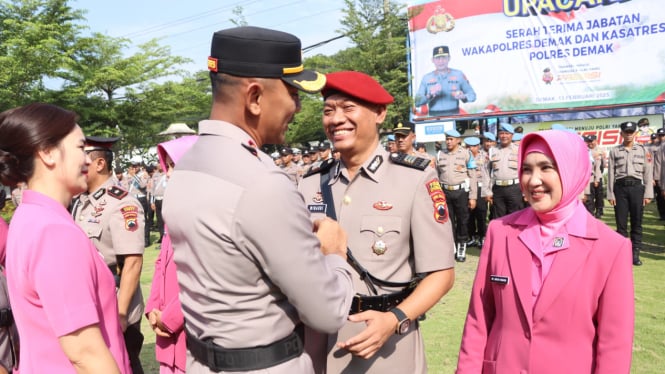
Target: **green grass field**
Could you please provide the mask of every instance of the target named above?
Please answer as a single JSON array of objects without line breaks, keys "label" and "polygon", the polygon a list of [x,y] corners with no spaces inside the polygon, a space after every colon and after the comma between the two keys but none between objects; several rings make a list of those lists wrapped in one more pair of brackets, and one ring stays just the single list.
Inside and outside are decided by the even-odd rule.
[{"label": "green grass field", "polygon": [[[645,247],[642,254],[643,266],[634,268],[636,312],[635,339],[634,343],[632,373],[639,374],[659,374],[665,371],[665,223],[656,219],[654,202],[646,208],[644,219],[644,239]],[[430,374],[448,374],[454,372],[470,292],[478,260],[478,250],[473,248],[468,251],[468,260],[456,267],[456,280],[453,288],[427,315],[427,319],[421,324],[425,340]],[[145,318],[142,327],[145,338],[142,361],[146,373],[158,373],[159,369],[154,357],[155,337]],[[154,245],[146,249],[141,283],[144,296],[148,296],[154,268],[154,262],[159,253]],[[606,207],[603,219],[609,226],[614,227],[613,208]],[[12,207],[8,206],[1,214],[6,218],[11,215]],[[157,235],[153,232],[153,243]]]}]

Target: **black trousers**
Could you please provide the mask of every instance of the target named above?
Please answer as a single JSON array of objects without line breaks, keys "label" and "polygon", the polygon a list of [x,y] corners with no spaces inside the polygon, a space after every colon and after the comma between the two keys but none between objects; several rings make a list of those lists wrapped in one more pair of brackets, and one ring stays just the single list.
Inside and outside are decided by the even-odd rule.
[{"label": "black trousers", "polygon": [[493,185],[492,190],[493,194],[494,218],[498,218],[522,209],[525,206],[523,197],[520,188],[518,184],[515,184],[507,186],[503,186]]},{"label": "black trousers", "polygon": [[665,219],[665,197],[662,196],[662,189],[660,185],[656,185],[658,186],[654,186],[654,194],[660,219]]},{"label": "black trousers", "polygon": [[590,184],[590,195],[587,195],[587,200],[585,204],[586,207],[589,212],[597,217],[601,217],[603,213],[604,201],[604,195],[603,184],[602,180],[598,183],[598,187],[594,187],[594,183],[592,181]]},{"label": "black trousers", "polygon": [[164,235],[164,223],[162,214],[162,210],[163,200],[155,200],[155,208],[156,212],[155,213],[157,222],[157,226],[159,234],[159,243],[161,243]]},{"label": "black trousers", "polygon": [[614,189],[614,193],[616,202],[615,209],[615,220],[618,233],[628,238],[628,217],[630,217],[630,239],[632,243],[632,248],[634,253],[641,249],[642,233],[643,205],[645,186],[641,184],[637,184],[626,186],[615,182]]},{"label": "black trousers", "polygon": [[128,326],[124,333],[124,337],[127,350],[133,374],[143,374],[144,372],[140,360],[140,354],[144,339],[144,337],[140,330],[140,321],[136,323]]},{"label": "black trousers", "polygon": [[456,243],[464,243],[469,240],[468,231],[469,212],[468,205],[469,193],[463,189],[449,191],[444,189],[445,194],[449,211],[449,215],[453,228],[455,240]]},{"label": "black trousers", "polygon": [[150,231],[151,223],[149,219],[150,215],[150,205],[147,199],[144,195],[143,197],[137,197],[138,200],[143,208],[144,212],[145,225],[144,226],[144,239],[145,245],[147,248],[150,244]]},{"label": "black trousers", "polygon": [[476,207],[472,210],[470,210],[470,216],[469,220],[468,231],[471,236],[476,236],[481,239],[485,237],[487,226],[486,220],[487,216],[488,205],[487,201],[483,198],[481,198],[481,187],[478,187],[478,195],[476,199]]}]

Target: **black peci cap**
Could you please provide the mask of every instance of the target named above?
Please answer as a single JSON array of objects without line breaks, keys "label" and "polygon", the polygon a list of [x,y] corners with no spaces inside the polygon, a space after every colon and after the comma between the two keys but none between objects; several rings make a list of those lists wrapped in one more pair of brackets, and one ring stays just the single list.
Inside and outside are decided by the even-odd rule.
[{"label": "black peci cap", "polygon": [[596,140],[597,139],[596,135],[592,134],[588,135],[584,135],[583,137],[583,140],[586,142],[592,142]]},{"label": "black peci cap", "polygon": [[210,57],[208,59],[208,69],[213,72],[219,72],[241,77],[280,78],[288,84],[308,93],[317,93],[324,87],[326,80],[324,75],[311,70],[305,70],[302,63],[301,41],[293,35],[281,31],[249,26],[243,26],[214,32],[212,40]]}]

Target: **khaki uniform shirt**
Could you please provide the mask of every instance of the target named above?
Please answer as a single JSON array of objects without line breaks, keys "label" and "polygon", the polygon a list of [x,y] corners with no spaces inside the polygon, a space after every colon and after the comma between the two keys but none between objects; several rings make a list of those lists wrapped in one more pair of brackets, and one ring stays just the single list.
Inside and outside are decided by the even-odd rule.
[{"label": "khaki uniform shirt", "polygon": [[658,146],[654,147],[652,153],[654,162],[653,171],[654,175],[654,179],[662,188],[662,183],[659,182],[662,180],[661,175],[663,170],[662,166],[665,153],[665,143],[661,142]]},{"label": "khaki uniform shirt", "polygon": [[601,182],[602,180],[602,169],[601,169],[604,159],[602,150],[596,148],[589,151],[592,164],[592,172],[591,176],[590,183]]},{"label": "khaki uniform shirt", "polygon": [[[144,229],[145,220],[142,206],[136,199],[114,185],[114,178],[109,178],[98,190],[91,194],[83,193],[73,205],[72,214],[76,222],[88,236],[102,256],[109,267],[115,269],[118,263],[117,257],[123,255],[144,255]],[[131,300],[127,316],[129,325],[141,321],[144,310],[144,303],[140,285],[136,290]],[[113,189],[119,193],[110,193],[109,189]]]},{"label": "khaki uniform shirt", "polygon": [[492,196],[492,187],[497,181],[514,180],[518,179],[518,145],[511,143],[509,146],[505,147],[498,146],[490,148],[489,155],[489,159],[490,185],[484,190],[488,191],[486,196]]},{"label": "khaki uniform shirt", "polygon": [[[285,173],[276,166],[270,157],[257,149],[249,135],[235,125],[221,121],[203,120],[199,126],[200,138],[178,162],[169,182],[165,196],[163,212],[172,239],[186,329],[197,338],[212,341],[223,348],[247,348],[270,344],[289,335],[301,321],[317,330],[331,332],[340,328],[346,320],[352,298],[351,269],[341,256],[321,254],[319,240],[312,232],[312,223],[301,196]],[[257,373],[312,373],[312,363],[306,353],[296,358]],[[209,368],[194,360],[188,352],[187,373],[210,373]]]},{"label": "khaki uniform shirt", "polygon": [[300,167],[292,161],[288,166],[284,165],[282,165],[282,169],[293,183],[297,186],[299,180],[298,176]]},{"label": "khaki uniform shirt", "polygon": [[478,154],[474,156],[475,161],[476,165],[476,169],[474,169],[478,187],[481,188],[481,197],[487,196],[486,190],[491,189],[490,182],[489,172],[488,168],[489,162],[489,157],[487,153],[483,150],[479,150]]},{"label": "khaki uniform shirt", "polygon": [[652,156],[643,145],[635,143],[631,148],[627,148],[622,144],[610,149],[609,158],[607,196],[607,200],[615,200],[614,191],[614,183],[618,180],[627,177],[633,177],[641,180],[646,187],[644,195],[644,199],[653,199],[653,193],[652,183],[653,179],[653,163]]},{"label": "khaki uniform shirt", "polygon": [[[454,267],[454,247],[451,226],[447,213],[443,216],[437,214],[438,203],[445,204],[445,197],[439,185],[435,169],[427,167],[424,171],[396,164],[391,161],[389,153],[378,146],[353,179],[349,180],[349,174],[343,163],[337,162],[332,168],[330,181],[337,219],[347,233],[349,247],[360,264],[376,277],[393,282],[407,282],[417,273],[426,273]],[[426,373],[426,365],[422,338],[416,323],[412,324],[411,331],[405,335],[393,335],[376,354],[375,358],[368,360],[361,359],[335,347],[336,342],[345,340],[365,330],[365,324],[347,322],[339,332],[328,336],[327,347],[310,346],[309,336],[305,343],[312,352],[328,352],[327,363],[328,373]],[[325,217],[327,208],[322,199],[321,184],[322,172],[304,177],[299,186],[313,219]],[[354,270],[353,281],[355,292],[371,296],[369,288]],[[379,294],[393,293],[401,290],[376,286]],[[385,246],[385,253],[380,255],[373,249],[380,245]]]},{"label": "khaki uniform shirt", "polygon": [[[464,187],[469,193],[469,200],[473,200],[477,199],[477,172],[473,168],[469,168],[470,161],[473,156],[468,150],[458,145],[456,150],[451,152],[446,149],[441,150],[437,154],[437,162],[436,162],[439,178],[443,188],[446,189],[446,186],[456,186],[465,183]],[[473,163],[475,164],[475,158]]]}]

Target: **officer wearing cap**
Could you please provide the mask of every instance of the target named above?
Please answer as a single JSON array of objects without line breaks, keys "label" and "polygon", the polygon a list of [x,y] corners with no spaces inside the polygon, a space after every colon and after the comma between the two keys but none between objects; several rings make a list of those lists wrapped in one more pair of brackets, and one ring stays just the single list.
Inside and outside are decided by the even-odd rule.
[{"label": "officer wearing cap", "polygon": [[329,219],[318,221],[313,226],[300,194],[289,178],[260,148],[265,144],[282,144],[289,123],[300,106],[298,90],[315,94],[324,86],[325,76],[303,68],[300,39],[290,34],[262,28],[244,26],[214,32],[208,66],[212,83],[213,101],[210,119],[199,122],[200,137],[176,165],[165,194],[164,215],[173,244],[184,317],[187,348],[187,371],[195,373],[250,371],[265,373],[309,373],[313,372],[312,359],[303,351],[302,322],[315,330],[331,333],[340,328],[346,320],[352,296],[351,270],[346,261],[346,235],[337,223]]},{"label": "officer wearing cap", "polygon": [[601,149],[597,147],[597,137],[593,134],[585,135],[583,138],[589,150],[589,155],[592,166],[592,172],[589,184],[589,188],[586,190],[587,196],[585,203],[587,210],[597,218],[601,218],[603,214],[604,199],[603,180],[604,153]]},{"label": "officer wearing cap", "polygon": [[461,134],[455,129],[445,131],[446,148],[437,152],[436,165],[440,184],[445,194],[449,210],[449,214],[454,228],[456,248],[455,259],[461,262],[466,261],[466,247],[469,240],[468,230],[469,210],[475,209],[477,196],[477,176],[475,160],[472,154],[460,145],[461,141]]},{"label": "officer wearing cap", "polygon": [[318,147],[319,157],[319,161],[325,161],[332,158],[331,149],[331,145],[328,141],[323,141],[319,143]]},{"label": "officer wearing cap", "polygon": [[85,151],[92,161],[88,168],[88,189],[75,200],[72,206],[72,217],[88,236],[103,257],[110,270],[116,277],[118,309],[126,346],[133,373],[143,373],[140,356],[144,338],[140,330],[141,320],[144,310],[144,303],[139,282],[143,263],[144,243],[144,212],[141,203],[125,190],[116,185],[113,176],[113,153],[111,149],[119,138],[86,137]]},{"label": "officer wearing cap", "polygon": [[488,157],[490,148],[496,146],[496,135],[490,132],[485,132],[483,133],[482,144],[482,149],[485,153]]},{"label": "officer wearing cap", "polygon": [[497,218],[524,208],[524,200],[519,186],[518,171],[518,145],[512,142],[514,131],[513,127],[509,124],[505,123],[500,123],[498,129],[498,137],[499,141],[497,146],[490,149],[489,158],[490,183],[491,187],[484,190],[485,197],[488,202],[493,205],[493,218]]},{"label": "officer wearing cap", "polygon": [[280,149],[281,167],[282,169],[293,183],[297,186],[298,180],[299,168],[293,161],[293,150],[289,147],[283,147]]},{"label": "officer wearing cap", "polygon": [[[361,72],[343,71],[328,74],[324,90],[323,129],[336,150],[340,151],[341,161],[333,161],[304,177],[298,186],[313,217],[336,216],[349,235],[349,247],[354,268],[353,281],[356,294],[348,321],[339,332],[324,339],[308,336],[306,343],[313,355],[327,356],[327,373],[425,373],[427,369],[418,319],[451,289],[454,277],[453,240],[445,198],[434,169],[427,166],[430,160],[398,153],[389,154],[380,146],[378,130],[385,119],[388,106],[394,98],[373,78]],[[423,274],[424,278],[418,283],[416,274]],[[361,277],[365,269],[370,275]]]},{"label": "officer wearing cap", "polygon": [[477,137],[468,137],[463,140],[474,159],[476,167],[473,171],[475,175],[477,183],[476,208],[470,209],[469,226],[468,230],[472,240],[466,244],[472,246],[482,247],[487,229],[486,223],[487,215],[487,201],[481,196],[483,187],[488,185],[489,181],[489,175],[487,167],[488,163],[488,158],[486,153],[480,149],[480,139]]},{"label": "officer wearing cap", "polygon": [[431,160],[430,166],[434,167],[435,162],[434,158],[427,153],[418,151],[414,147],[416,138],[415,131],[415,124],[407,121],[408,122],[399,122],[393,130],[397,151],[409,155],[423,158]]},{"label": "officer wearing cap", "polygon": [[459,70],[449,68],[450,55],[448,46],[438,46],[433,49],[433,54],[432,61],[435,66],[435,70],[427,74],[423,77],[415,98],[415,104],[417,107],[428,104],[428,116],[442,116],[455,115],[459,114],[459,101],[465,102],[474,102],[476,99],[476,94],[463,72]]},{"label": "officer wearing cap", "polygon": [[639,255],[641,249],[643,208],[653,197],[652,181],[653,171],[652,156],[644,146],[634,142],[637,128],[635,122],[623,122],[620,126],[623,143],[610,149],[609,157],[607,197],[611,205],[615,207],[615,219],[618,233],[626,237],[628,236],[627,223],[630,215],[630,238],[632,243],[633,259],[633,264],[637,266],[642,265]]},{"label": "officer wearing cap", "polygon": [[656,200],[658,213],[659,213],[659,220],[665,220],[665,197],[663,193],[665,190],[663,187],[664,182],[662,182],[661,175],[663,170],[662,167],[665,154],[664,151],[665,143],[663,140],[665,137],[665,128],[658,128],[655,134],[657,138],[654,142],[653,148],[651,149],[654,161],[654,195]]}]

